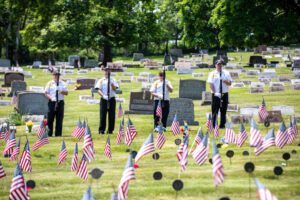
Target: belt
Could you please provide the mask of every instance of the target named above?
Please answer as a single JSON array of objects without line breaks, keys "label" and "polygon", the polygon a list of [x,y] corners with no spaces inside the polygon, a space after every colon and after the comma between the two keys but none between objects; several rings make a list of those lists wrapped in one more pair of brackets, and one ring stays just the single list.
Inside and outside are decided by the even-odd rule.
[{"label": "belt", "polygon": [[[56,103],[57,101],[53,101],[49,100],[49,102],[54,103]],[[63,100],[58,100],[58,102],[58,103],[63,102],[65,101]]]}]

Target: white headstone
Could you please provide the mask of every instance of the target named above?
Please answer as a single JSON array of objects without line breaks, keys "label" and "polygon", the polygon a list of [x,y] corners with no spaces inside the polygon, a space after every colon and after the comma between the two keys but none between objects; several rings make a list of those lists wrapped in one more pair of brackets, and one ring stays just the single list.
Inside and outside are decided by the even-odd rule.
[{"label": "white headstone", "polygon": [[272,106],[272,110],[280,110],[282,114],[289,115],[293,115],[295,113],[294,108],[294,106],[281,105],[279,106]]}]

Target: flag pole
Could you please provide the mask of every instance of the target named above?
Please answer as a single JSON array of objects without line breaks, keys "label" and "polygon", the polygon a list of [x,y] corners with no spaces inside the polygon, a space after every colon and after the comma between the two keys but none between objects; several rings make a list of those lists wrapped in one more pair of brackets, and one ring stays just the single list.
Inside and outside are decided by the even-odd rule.
[{"label": "flag pole", "polygon": [[[195,141],[195,139],[194,140],[191,147],[189,152],[188,154],[189,156],[193,148]],[[201,129],[201,126],[200,126],[197,132],[195,137],[196,138],[198,133]]]}]

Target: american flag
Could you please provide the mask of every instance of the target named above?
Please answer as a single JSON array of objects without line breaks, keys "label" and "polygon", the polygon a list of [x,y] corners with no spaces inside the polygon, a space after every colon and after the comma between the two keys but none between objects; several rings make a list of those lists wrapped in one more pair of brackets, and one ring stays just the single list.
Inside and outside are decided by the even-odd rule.
[{"label": "american flag", "polygon": [[87,163],[87,159],[85,155],[83,155],[82,159],[79,165],[78,171],[77,171],[76,175],[87,181],[88,179],[88,174]]},{"label": "american flag", "polygon": [[10,137],[11,132],[10,129],[10,125],[8,121],[5,129],[4,138],[6,142]]},{"label": "american flag", "polygon": [[10,158],[9,161],[17,160],[17,158],[20,153],[20,137],[18,141],[18,142],[12,153]]},{"label": "american flag", "polygon": [[85,133],[83,145],[83,152],[85,156],[89,163],[90,162],[95,158],[95,151],[93,142],[89,127],[88,128],[88,124],[86,124],[85,131]]},{"label": "american flag", "polygon": [[81,66],[81,63],[79,58],[77,65],[78,63],[78,68],[82,67]]},{"label": "american flag", "polygon": [[238,137],[237,142],[238,147],[241,147],[244,143],[248,137],[248,136],[244,127],[243,123],[240,124],[240,129]]},{"label": "american flag", "polygon": [[19,64],[17,60],[16,62],[16,66],[17,68],[21,66]]},{"label": "american flag", "polygon": [[256,185],[257,195],[258,193],[259,200],[277,200],[277,198],[266,188],[265,188],[259,180],[255,178],[254,181]]},{"label": "american flag", "polygon": [[124,118],[123,118],[120,124],[118,133],[116,141],[116,144],[120,144],[121,143],[124,136]]},{"label": "american flag", "polygon": [[237,142],[237,137],[229,122],[227,120],[226,124],[225,133],[225,142],[230,143],[236,144]]},{"label": "american flag", "polygon": [[268,117],[268,114],[269,116],[267,109],[266,111],[266,107],[264,99],[262,100],[262,104],[260,105],[259,112],[258,112],[261,119],[264,120]]},{"label": "american flag", "polygon": [[90,185],[84,194],[82,198],[82,200],[94,200],[94,198]]},{"label": "american flag", "polygon": [[47,132],[45,132],[43,136],[41,136],[43,137],[39,139],[34,143],[33,147],[33,151],[37,150],[39,148],[44,145],[49,143],[49,140]]},{"label": "american flag", "polygon": [[32,172],[31,157],[29,145],[28,139],[27,141],[20,159],[20,167],[24,170],[31,173]]},{"label": "american flag", "polygon": [[155,151],[153,137],[153,133],[150,133],[148,137],[138,152],[135,158],[135,162],[137,163],[142,157],[150,153]]},{"label": "american flag", "polygon": [[1,126],[0,133],[0,139],[4,139],[5,137],[5,131],[3,126]]},{"label": "american flag", "polygon": [[195,138],[195,142],[197,143],[198,146],[200,144],[204,136],[202,130],[199,130]]},{"label": "american flag", "polygon": [[65,162],[67,155],[67,151],[66,146],[64,140],[62,141],[62,145],[58,160],[58,165],[59,165],[64,162]]},{"label": "american flag", "polygon": [[117,116],[119,118],[121,118],[124,114],[121,103],[120,102]]},{"label": "american flag", "polygon": [[133,168],[132,158],[132,154],[130,153],[129,157],[127,162],[123,173],[121,178],[120,183],[118,187],[118,198],[119,200],[123,200],[127,198],[128,196],[129,185],[129,181],[133,180],[135,179],[134,166]]},{"label": "american flag", "polygon": [[212,133],[214,129],[213,130],[213,125],[211,113],[210,112],[207,120],[206,125],[206,126],[208,129],[210,133]]},{"label": "american flag", "polygon": [[288,135],[288,139],[287,144],[291,144],[292,142],[296,140],[296,133],[294,132],[292,120],[290,120],[290,123],[287,131]]},{"label": "american flag", "polygon": [[5,172],[2,164],[0,160],[0,178],[2,178],[6,176],[6,173]]},{"label": "american flag", "polygon": [[175,114],[174,119],[171,126],[172,131],[174,136],[179,134],[180,132],[180,126],[179,122],[177,118],[177,114]]},{"label": "american flag", "polygon": [[51,67],[52,65],[52,63],[50,59],[48,61],[48,67]]},{"label": "american flag", "polygon": [[16,145],[16,143],[15,130],[13,130],[11,134],[9,139],[7,140],[5,149],[3,153],[3,155],[11,155],[13,151],[13,149]]},{"label": "american flag", "polygon": [[260,131],[259,131],[254,119],[252,117],[251,121],[250,136],[250,146],[252,147],[256,147],[260,146],[260,145],[262,141],[262,137],[260,133]]},{"label": "american flag", "polygon": [[299,134],[298,133],[297,125],[295,116],[292,120],[293,127],[295,135]]},{"label": "american flag", "polygon": [[216,145],[215,140],[213,142],[213,157],[212,161],[213,163],[212,168],[213,166],[213,172],[214,182],[216,186],[216,187],[224,181],[226,176],[224,172],[224,167],[223,169],[222,161],[220,156]]},{"label": "american flag", "polygon": [[12,200],[29,200],[30,198],[29,194],[28,193],[26,183],[23,176],[22,171],[20,167],[19,163],[17,163],[13,179],[12,178],[12,183],[10,191],[9,199]]},{"label": "american flag", "polygon": [[276,146],[278,146],[279,148],[283,148],[287,142],[288,140],[289,135],[288,135],[284,121],[283,120],[277,133],[277,135],[275,140]]},{"label": "american flag", "polygon": [[156,140],[156,148],[161,149],[166,141],[166,139],[163,132],[163,127],[161,123],[158,127],[158,132]]},{"label": "american flag", "polygon": [[196,163],[200,165],[200,166],[204,164],[208,157],[208,142],[209,138],[208,133],[206,133],[203,139],[200,143],[201,144],[198,144],[196,148],[192,153],[193,158],[195,159]]},{"label": "american flag", "polygon": [[76,142],[73,155],[72,159],[71,170],[72,171],[74,171],[78,169],[78,145]]},{"label": "american flag", "polygon": [[13,92],[11,101],[11,105],[17,104],[16,103],[17,99],[16,94],[16,92]]},{"label": "american flag", "polygon": [[118,196],[116,192],[112,192],[110,199],[111,200],[118,200]]},{"label": "american flag", "polygon": [[[72,136],[76,137],[79,141],[84,135],[85,133],[85,126],[82,125],[82,123],[80,119],[79,119],[77,124],[72,133]],[[85,125],[85,121],[84,124]]]},{"label": "american flag", "polygon": [[219,137],[219,130],[218,121],[216,117],[214,132],[214,137],[215,139]]},{"label": "american flag", "polygon": [[272,128],[265,137],[262,142],[260,146],[256,147],[254,153],[255,151],[256,156],[257,156],[263,152],[267,149],[272,146],[275,146],[275,142],[274,129]]},{"label": "american flag", "polygon": [[111,150],[110,140],[109,136],[108,136],[104,151],[104,154],[107,158],[112,159],[112,155]]},{"label": "american flag", "polygon": [[181,170],[182,172],[187,168],[188,158],[188,146],[189,138],[187,134],[183,141],[179,147],[178,152],[177,150],[177,155],[178,161],[181,166]]},{"label": "american flag", "polygon": [[126,131],[125,140],[125,144],[129,146],[130,146],[134,139],[137,134],[137,132],[135,128],[130,119],[131,118],[128,118]]},{"label": "american flag", "polygon": [[160,118],[161,120],[162,118],[162,111],[161,100],[159,100],[156,110],[156,116]]},{"label": "american flag", "polygon": [[42,121],[37,131],[37,137],[40,139],[44,134],[46,130],[46,125],[45,127],[44,121]]}]

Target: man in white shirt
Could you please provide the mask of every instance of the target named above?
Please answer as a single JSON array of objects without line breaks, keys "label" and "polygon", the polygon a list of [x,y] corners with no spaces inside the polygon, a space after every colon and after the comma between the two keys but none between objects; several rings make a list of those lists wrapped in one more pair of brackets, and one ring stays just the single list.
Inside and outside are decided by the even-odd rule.
[{"label": "man in white shirt", "polygon": [[230,75],[228,71],[222,70],[223,60],[217,60],[215,66],[216,70],[212,71],[209,75],[207,80],[210,85],[210,87],[212,95],[212,115],[213,127],[215,127],[215,123],[217,118],[219,109],[221,113],[220,128],[225,128],[226,119],[226,115],[228,103],[228,97],[229,87],[231,84],[232,80]]},{"label": "man in white shirt", "polygon": [[[45,95],[48,100],[49,100],[48,105],[48,117],[47,121],[48,127],[48,135],[51,137],[53,134],[53,126],[54,118],[56,118],[55,135],[56,136],[62,136],[62,131],[64,112],[64,95],[68,95],[68,89],[64,83],[63,81],[59,80],[59,76],[60,74],[56,69],[53,73],[53,80],[49,81],[46,86],[45,91]],[[57,94],[58,96],[58,102],[57,99]]]},{"label": "man in white shirt", "polygon": [[[164,127],[166,127],[167,123],[168,113],[169,115],[169,110],[170,104],[169,106],[170,97],[169,93],[172,93],[173,91],[172,83],[167,80],[166,79],[164,84],[164,73],[165,72],[161,71],[159,73],[159,80],[155,81],[152,85],[150,91],[155,100],[154,105],[154,127],[156,127],[157,126],[160,119],[156,114],[156,112],[159,101],[161,101],[162,113],[162,117],[161,121]],[[165,85],[165,88],[163,88],[163,85]]]},{"label": "man in white shirt", "polygon": [[[116,91],[119,86],[117,82],[112,78],[110,78],[110,72],[108,68],[105,68],[104,73],[105,77],[101,79],[97,82],[95,87],[98,91],[99,94],[101,98],[100,103],[100,117],[99,134],[103,134],[105,133],[106,125],[106,121],[107,111],[108,113],[108,121],[109,119],[108,133],[111,134],[113,133],[115,124],[115,119],[116,99],[115,101]],[[109,83],[109,88],[108,86]]]}]

